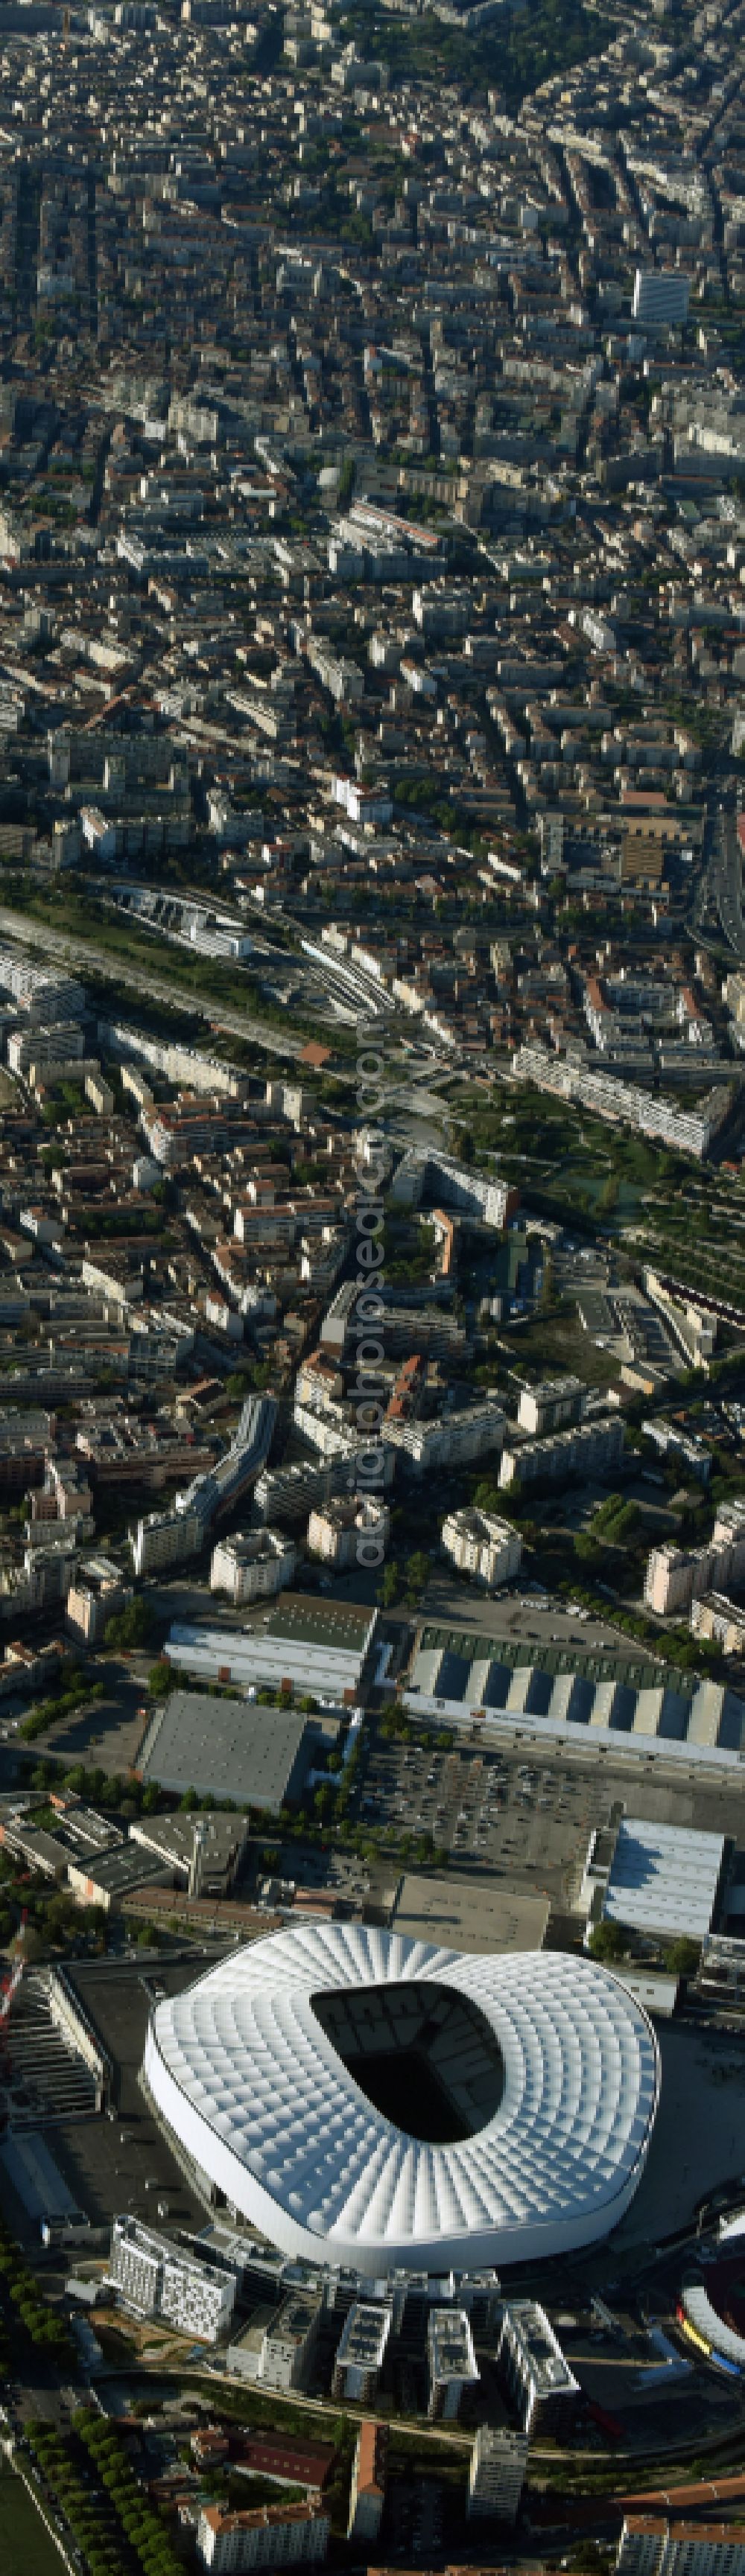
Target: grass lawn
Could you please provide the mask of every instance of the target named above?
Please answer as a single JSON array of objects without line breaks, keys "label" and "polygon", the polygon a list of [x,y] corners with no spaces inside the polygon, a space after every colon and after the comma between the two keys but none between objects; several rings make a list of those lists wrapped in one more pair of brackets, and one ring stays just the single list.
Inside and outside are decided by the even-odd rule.
[{"label": "grass lawn", "polygon": [[61,2558],[21,2480],[12,2469],[3,2464],[0,2468],[0,2528],[2,2532],[2,2562],[3,2576],[44,2576],[60,2576]]}]

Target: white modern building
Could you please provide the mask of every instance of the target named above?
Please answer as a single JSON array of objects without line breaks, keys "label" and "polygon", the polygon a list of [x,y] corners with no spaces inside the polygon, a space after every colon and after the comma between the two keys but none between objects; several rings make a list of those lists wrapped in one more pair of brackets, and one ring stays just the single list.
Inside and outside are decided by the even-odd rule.
[{"label": "white modern building", "polygon": [[514,2301],[504,2308],[497,2358],[497,2373],[502,2386],[519,2415],[525,2436],[555,2435],[560,2439],[569,2438],[581,2392],[544,2309],[532,2300]]},{"label": "white modern building", "polygon": [[476,1462],[482,1457],[502,1450],[505,1427],[505,1416],[500,1406],[493,1401],[486,1400],[459,1410],[447,1410],[432,1420],[385,1420],[383,1441],[400,1454],[403,1466],[417,1477],[439,1469]]},{"label": "white modern building", "polygon": [[469,1575],[490,1589],[506,1584],[518,1574],[522,1560],[522,1542],[520,1534],[513,1524],[493,1514],[483,1512],[475,1508],[454,1511],[444,1521],[441,1532],[442,1547],[460,1572]]},{"label": "white modern building", "polygon": [[183,2248],[129,2216],[114,2219],[109,2273],[119,2300],[129,2312],[166,2321],[188,2336],[214,2344],[226,2331],[233,2311],[237,2285],[236,2274],[190,2256]]},{"label": "white modern building", "polygon": [[527,2436],[506,2426],[497,2428],[481,2425],[474,2439],[469,2476],[467,2515],[469,2520],[496,2520],[511,2527],[516,2521],[527,2471],[529,2447]]},{"label": "white modern building", "polygon": [[431,2309],[428,2320],[427,2345],[429,2383],[428,2415],[431,2420],[457,2420],[465,2392],[477,2384],[480,2376],[476,2361],[469,2318],[465,2310],[442,2306]]},{"label": "white modern building", "polygon": [[371,2405],[376,2393],[392,2322],[393,2309],[381,2303],[355,2301],[347,2316],[336,2354],[333,2376],[333,2396],[346,2402]]},{"label": "white modern building", "polygon": [[235,1532],[219,1541],[213,1551],[210,1569],[210,1591],[226,1593],[234,1604],[242,1605],[263,1597],[271,1597],[292,1580],[295,1572],[296,1554],[294,1543],[283,1534],[263,1525],[259,1528]]},{"label": "white modern building", "polygon": [[503,1231],[510,1214],[518,1207],[519,1193],[509,1181],[494,1175],[488,1177],[434,1149],[414,1147],[403,1156],[392,1182],[391,1198],[399,1203],[419,1207],[426,1195],[444,1207],[499,1231]]},{"label": "white modern building", "polygon": [[551,2257],[598,2240],[618,2223],[638,2187],[654,2125],[660,2088],[657,2043],[648,2018],[618,1982],[593,1963],[560,1954],[466,1956],[357,1924],[303,1922],[224,1959],[186,1992],[158,2003],[150,2022],[143,2069],[156,2108],[182,2147],[238,2214],[283,2251],[378,2278],[396,2267],[444,2273]]}]

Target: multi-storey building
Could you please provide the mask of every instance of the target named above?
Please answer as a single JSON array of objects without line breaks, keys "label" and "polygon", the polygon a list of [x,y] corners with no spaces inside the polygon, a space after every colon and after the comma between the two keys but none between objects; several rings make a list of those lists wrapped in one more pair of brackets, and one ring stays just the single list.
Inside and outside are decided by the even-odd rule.
[{"label": "multi-storey building", "polygon": [[519,1571],[522,1560],[522,1539],[512,1523],[475,1508],[452,1512],[443,1523],[441,1533],[442,1547],[460,1572],[470,1575],[491,1589],[511,1581]]},{"label": "multi-storey building", "polygon": [[457,2420],[466,2390],[477,2385],[480,2375],[476,2361],[469,2318],[465,2311],[449,2307],[435,2307],[429,2313],[427,2340],[429,2383],[428,2416],[434,2420]]},{"label": "multi-storey building", "polygon": [[226,2330],[235,2304],[236,2274],[195,2258],[177,2245],[129,2216],[114,2220],[109,2273],[123,2306],[136,2314],[163,2318],[187,2335],[214,2344]]},{"label": "multi-storey building", "polygon": [[226,1593],[235,1604],[249,1603],[258,1598],[272,1596],[292,1580],[295,1571],[296,1553],[295,1544],[281,1533],[265,1526],[258,1530],[237,1531],[220,1540],[213,1551],[210,1568],[210,1590]]},{"label": "multi-storey building", "polygon": [[388,2434],[386,2425],[367,2420],[361,2424],[355,2449],[351,2481],[348,2526],[348,2538],[367,2545],[375,2545],[379,2535],[385,2500]]},{"label": "multi-storey building", "polygon": [[580,1420],[585,1408],[587,1391],[581,1380],[570,1375],[531,1386],[523,1386],[520,1395],[517,1420],[521,1429],[533,1436],[541,1438],[546,1434],[567,1428]]},{"label": "multi-storey building", "polygon": [[536,2302],[521,2299],[505,2306],[497,2355],[497,2371],[500,2383],[520,2418],[524,2433],[530,2437],[546,2432],[564,2438],[570,2433],[581,2393],[545,2311]]},{"label": "multi-storey building", "polygon": [[330,2516],[315,2505],[285,2503],[246,2511],[225,2512],[219,2505],[204,2505],[200,2514],[197,2535],[197,2549],[202,2565],[215,2571],[213,2576],[249,2576],[254,2569],[279,2568],[324,2563],[330,2534]]},{"label": "multi-storey building", "polygon": [[616,2561],[616,2569],[623,2576],[745,2576],[745,2533],[724,2522],[704,2523],[669,2522],[666,2518],[627,2515],[624,2520]]},{"label": "multi-storey building", "polygon": [[544,1479],[561,1483],[575,1476],[606,1477],[612,1474],[622,1458],[625,1442],[624,1426],[618,1415],[609,1415],[587,1422],[579,1422],[574,1428],[504,1450],[500,1466],[499,1484],[506,1490],[515,1485],[522,1487]]},{"label": "multi-storey building", "polygon": [[469,2475],[467,2513],[469,2520],[492,2519],[513,2526],[518,2514],[527,2469],[529,2445],[527,2435],[506,2427],[495,2428],[484,2425],[479,2427],[474,2440]]},{"label": "multi-storey building", "polygon": [[333,2376],[333,2395],[348,2402],[370,2405],[374,2399],[381,2372],[392,2321],[392,2311],[389,2307],[373,2303],[355,2302],[347,2316],[336,2354]]}]

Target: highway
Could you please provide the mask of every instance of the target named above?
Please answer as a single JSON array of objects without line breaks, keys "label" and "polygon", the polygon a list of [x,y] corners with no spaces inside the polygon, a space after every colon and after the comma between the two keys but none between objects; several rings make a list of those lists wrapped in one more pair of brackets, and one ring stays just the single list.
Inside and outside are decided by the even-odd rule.
[{"label": "highway", "polygon": [[200,998],[188,985],[180,985],[176,972],[160,972],[112,955],[91,940],[56,932],[19,912],[0,906],[0,934],[39,950],[59,964],[79,973],[93,972],[115,985],[127,984],[131,992],[199,1017],[209,1026],[219,1025],[221,1033],[255,1044],[281,1059],[301,1058],[308,1039],[272,1029],[252,1015],[221,1004],[217,996]]}]

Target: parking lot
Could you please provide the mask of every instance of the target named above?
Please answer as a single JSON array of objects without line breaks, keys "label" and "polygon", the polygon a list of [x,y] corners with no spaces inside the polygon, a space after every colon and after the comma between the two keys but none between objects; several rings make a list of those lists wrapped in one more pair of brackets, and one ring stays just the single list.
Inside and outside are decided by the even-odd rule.
[{"label": "parking lot", "polygon": [[[477,1632],[492,1641],[513,1637],[538,1651],[552,1644],[575,1648],[584,1654],[597,1649],[611,1653],[626,1652],[642,1662],[648,1659],[648,1650],[635,1639],[629,1640],[609,1621],[590,1614],[579,1604],[573,1606],[551,1597],[538,1586],[527,1591],[507,1589],[492,1597],[445,1576],[433,1576],[422,1599],[422,1623],[443,1622],[453,1629]],[[598,1487],[596,1500],[606,1490]]]},{"label": "parking lot", "polygon": [[368,1758],[354,1802],[354,1821],[383,1834],[430,1836],[452,1868],[551,1896],[555,1907],[566,1906],[576,1892],[592,1828],[607,1821],[615,1803],[639,1818],[726,1833],[741,1841],[745,1835],[745,1782],[728,1778],[703,1784],[691,1771],[678,1778],[651,1768],[645,1756],[616,1763],[604,1753],[587,1754],[558,1742],[526,1738],[498,1751],[467,1745],[439,1749],[434,1732],[421,1744],[386,1739],[379,1728],[371,1737]]},{"label": "parking lot", "polygon": [[579,1859],[583,1858],[592,1826],[604,1819],[609,1804],[604,1778],[547,1760],[459,1748],[446,1751],[388,1742],[379,1736],[371,1752],[358,1802],[359,1822],[385,1830],[393,1825],[400,1834],[428,1835],[453,1865],[549,1894],[557,1902],[566,1901]]}]

